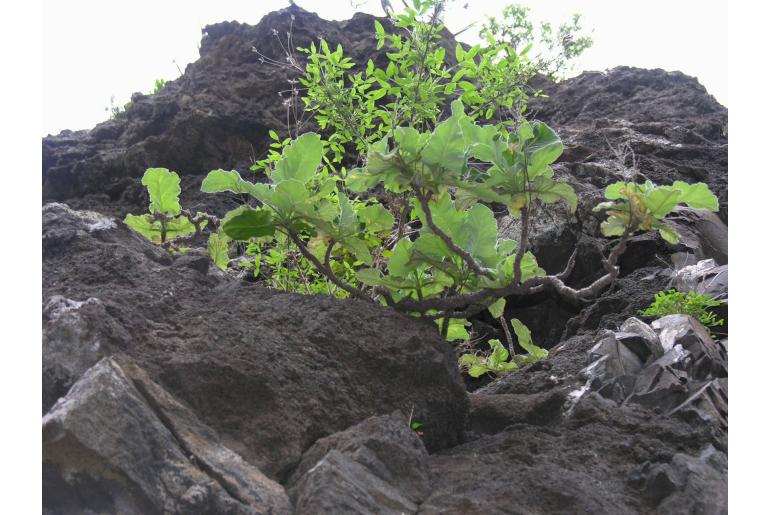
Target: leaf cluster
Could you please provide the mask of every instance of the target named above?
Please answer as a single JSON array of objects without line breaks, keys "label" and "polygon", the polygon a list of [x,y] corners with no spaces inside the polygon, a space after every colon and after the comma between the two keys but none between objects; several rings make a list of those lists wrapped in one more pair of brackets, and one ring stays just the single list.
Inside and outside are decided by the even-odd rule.
[{"label": "leaf cluster", "polygon": [[705,183],[689,184],[678,180],[669,186],[658,186],[647,180],[644,184],[618,182],[608,186],[604,194],[609,201],[601,203],[594,208],[595,212],[605,211],[609,217],[601,226],[602,233],[606,236],[621,236],[626,233],[632,234],[637,231],[646,231],[657,230],[663,239],[670,243],[675,244],[679,242],[680,236],[674,227],[664,221],[665,217],[672,212],[677,205],[684,204],[692,208],[701,208],[718,212],[718,200]]},{"label": "leaf cluster", "polygon": [[656,317],[661,317],[673,314],[683,314],[691,316],[696,319],[708,329],[723,325],[724,319],[717,320],[715,313],[710,309],[722,305],[722,300],[714,300],[714,295],[697,293],[695,291],[681,292],[674,289],[657,293],[652,304],[647,308],[638,312],[642,315]]},{"label": "leaf cluster", "polygon": [[535,345],[532,341],[529,329],[517,319],[511,319],[511,324],[517,337],[518,344],[528,353],[524,355],[513,353],[513,349],[507,350],[500,340],[494,339],[487,341],[492,351],[488,354],[484,355],[470,353],[460,356],[459,361],[461,368],[465,369],[471,377],[477,378],[485,374],[490,374],[498,376],[507,374],[523,366],[534,363],[548,356],[548,351]]}]

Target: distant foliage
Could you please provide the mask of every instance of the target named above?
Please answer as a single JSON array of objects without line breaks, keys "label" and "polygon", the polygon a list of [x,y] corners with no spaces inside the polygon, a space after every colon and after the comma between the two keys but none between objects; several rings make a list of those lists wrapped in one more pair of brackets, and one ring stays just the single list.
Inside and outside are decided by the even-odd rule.
[{"label": "distant foliage", "polygon": [[[531,56],[526,70],[530,77],[540,73],[551,78],[558,78],[569,69],[571,62],[593,45],[593,38],[582,33],[581,14],[574,14],[569,23],[563,23],[555,30],[550,22],[544,22],[536,29],[530,18],[530,11],[528,7],[516,4],[511,4],[503,8],[502,18],[489,17],[483,27],[480,34],[484,38],[513,49],[518,53]],[[534,47],[539,47],[540,51],[534,52]]]}]

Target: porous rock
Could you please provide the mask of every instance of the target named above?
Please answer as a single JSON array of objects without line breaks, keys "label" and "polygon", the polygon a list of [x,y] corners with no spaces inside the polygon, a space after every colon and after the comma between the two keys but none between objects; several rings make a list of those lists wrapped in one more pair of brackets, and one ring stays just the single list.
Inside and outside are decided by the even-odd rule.
[{"label": "porous rock", "polygon": [[[281,293],[216,274],[205,274],[187,267],[175,267],[166,253],[122,225],[112,229],[94,232],[76,230],[51,253],[43,253],[44,302],[58,294],[70,299],[99,298],[99,309],[107,318],[81,316],[81,346],[100,338],[109,341],[110,351],[132,357],[150,376],[218,432],[225,444],[273,478],[281,479],[296,465],[304,451],[320,437],[340,431],[367,417],[396,410],[413,411],[415,419],[424,422],[424,443],[433,451],[460,442],[469,404],[451,348],[439,337],[434,324],[399,314],[373,303]],[[71,210],[48,211],[47,231],[63,226],[78,228],[82,218]]]},{"label": "porous rock", "polygon": [[115,360],[106,357],[85,373],[64,398],[60,399],[43,420],[43,504],[45,513],[210,513],[289,514],[288,498],[282,486],[272,481],[221,443],[215,433],[136,368],[133,373],[139,378],[138,385]]}]

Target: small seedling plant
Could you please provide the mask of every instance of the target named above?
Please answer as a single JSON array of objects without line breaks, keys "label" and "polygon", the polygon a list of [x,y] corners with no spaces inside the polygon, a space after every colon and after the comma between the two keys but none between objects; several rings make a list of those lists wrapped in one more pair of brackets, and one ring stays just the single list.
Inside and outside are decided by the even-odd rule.
[{"label": "small seedling plant", "polygon": [[712,294],[695,293],[695,291],[681,292],[674,289],[658,292],[655,296],[653,303],[647,308],[640,311],[641,315],[649,316],[658,318],[673,314],[683,314],[691,316],[696,319],[711,332],[715,328],[723,325],[724,319],[718,319],[712,308],[718,307],[722,304],[722,300],[715,300]]},{"label": "small seedling plant", "polygon": [[[600,231],[618,240],[602,264],[605,274],[588,286],[576,290],[564,283],[576,261],[574,252],[561,274],[547,275],[528,248],[532,212],[560,202],[574,213],[578,199],[571,185],[556,177],[551,166],[564,150],[559,136],[545,123],[523,119],[521,99],[526,96],[518,81],[501,87],[508,74],[530,69],[526,49],[518,53],[511,44],[489,38],[488,44],[466,48],[458,44],[451,62],[440,42],[442,2],[419,0],[394,18],[392,34],[375,21],[375,34],[379,47],[388,49],[386,69],[377,68],[371,60],[358,70],[339,45],[334,51],[324,40],[307,50],[307,63],[303,68],[293,53],[287,61],[302,73],[304,111],[314,116],[319,132],[301,132],[299,118],[284,139],[271,131],[272,151],[254,167],[265,173],[266,182],[248,182],[237,171],[213,170],[203,180],[201,190],[212,195],[227,192],[248,195],[250,202],[227,213],[222,220],[180,210],[178,176],[163,169],[150,169],[143,180],[150,194],[150,213],[126,218],[126,223],[157,243],[174,247],[176,240],[209,231],[208,248],[216,265],[226,269],[232,241],[245,249],[257,274],[266,266],[279,271],[281,265],[267,256],[299,258],[302,271],[308,268],[338,295],[383,304],[403,313],[435,320],[443,336],[450,340],[467,338],[467,319],[487,309],[508,332],[502,312],[507,295],[527,296],[547,291],[577,305],[591,301],[619,275],[618,259],[633,233],[657,230],[665,240],[674,243],[680,236],[664,219],[678,204],[717,210],[717,201],[706,185],[677,182],[670,186],[624,182],[606,187],[607,200],[595,209],[608,215]],[[491,343],[493,355],[481,361],[464,358],[470,368],[497,373],[545,355],[525,335],[525,327],[516,320],[513,326],[522,347],[530,346],[529,357],[514,355],[513,348]],[[501,238],[492,205],[503,206],[510,216],[521,220],[519,240]],[[341,164],[348,154],[358,155],[350,170]],[[308,282],[294,278],[284,283],[289,289]],[[479,85],[496,83],[502,89],[494,90]]]},{"label": "small seedling plant", "polygon": [[510,335],[506,327],[506,334],[509,340],[509,347],[507,348],[497,339],[492,339],[488,341],[491,351],[488,355],[482,355],[475,353],[463,354],[459,359],[460,366],[467,371],[471,377],[477,378],[487,374],[498,376],[507,374],[514,371],[523,366],[532,364],[548,356],[548,351],[536,345],[532,342],[530,330],[517,319],[511,319],[511,323],[517,338],[519,346],[525,350],[528,354],[516,354]]}]

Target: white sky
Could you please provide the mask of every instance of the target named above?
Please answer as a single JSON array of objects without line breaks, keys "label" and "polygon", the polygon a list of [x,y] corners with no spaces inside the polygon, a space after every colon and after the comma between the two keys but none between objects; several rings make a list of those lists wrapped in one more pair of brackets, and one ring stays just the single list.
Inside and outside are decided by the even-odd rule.
[{"label": "white sky", "polygon": [[[132,0],[124,3],[89,0],[44,0],[43,60],[44,68],[42,134],[57,133],[62,130],[90,128],[107,117],[105,110],[114,95],[116,105],[124,105],[135,91],[150,92],[157,78],[174,79],[180,75],[174,60],[182,70],[197,58],[202,26],[228,20],[256,24],[265,13],[288,6],[288,0],[222,0],[210,2]],[[550,21],[556,26],[576,11],[582,14],[583,29],[593,29],[594,44],[576,64],[576,71],[605,69],[620,65],[677,70],[696,77],[724,105],[728,104],[727,71],[727,0],[649,0],[642,2],[615,0],[532,1],[522,0],[517,3],[531,6],[534,19]],[[446,24],[453,33],[488,15],[499,15],[507,0],[455,0],[447,14]],[[379,0],[295,0],[298,5],[327,19],[349,19],[356,10],[383,15]],[[460,40],[470,42],[478,31],[474,27],[461,35]],[[400,0],[390,0],[394,6],[400,6]]]}]

